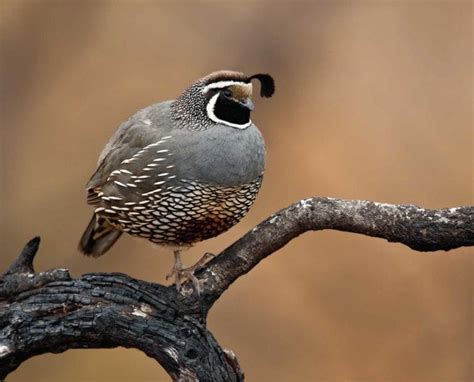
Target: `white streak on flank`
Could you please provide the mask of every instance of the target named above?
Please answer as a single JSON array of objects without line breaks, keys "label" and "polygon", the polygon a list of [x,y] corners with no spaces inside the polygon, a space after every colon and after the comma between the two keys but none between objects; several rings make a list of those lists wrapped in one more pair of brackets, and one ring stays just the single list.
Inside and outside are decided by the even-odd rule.
[{"label": "white streak on flank", "polygon": [[111,200],[122,200],[122,198],[114,196],[109,196],[108,199]]},{"label": "white streak on flank", "polygon": [[168,179],[172,179],[176,178],[176,175],[172,175],[168,177]]},{"label": "white streak on flank", "polygon": [[151,163],[146,166],[148,167],[156,167],[160,165],[156,163],[155,163]]},{"label": "white streak on flank", "polygon": [[137,203],[135,202],[125,202],[124,205],[129,206],[134,205]]},{"label": "white streak on flank", "polygon": [[128,187],[124,184],[118,181],[115,181],[113,182],[119,186],[127,188],[125,187]]},{"label": "white streak on flank", "polygon": [[[145,193],[140,194],[143,196],[147,196],[161,191],[161,189],[155,189],[155,190]],[[137,209],[136,207],[135,209]]]},{"label": "white streak on flank", "polygon": [[166,160],[166,158],[157,158],[152,161],[157,162],[158,162]]},{"label": "white streak on flank", "polygon": [[157,175],[160,177],[167,176],[170,174],[168,173],[161,173]]},{"label": "white streak on flank", "polygon": [[173,165],[169,165],[165,167],[168,169],[172,168],[175,166]]},{"label": "white streak on flank", "polygon": [[95,209],[94,212],[95,213],[97,213],[105,210],[105,208],[103,207],[99,207]]},{"label": "white streak on flank", "polygon": [[98,197],[101,197],[105,194],[103,192],[99,192],[98,195]]},{"label": "white streak on flank", "polygon": [[145,201],[140,201],[139,203],[140,205],[149,203],[149,201],[147,200],[143,200]]},{"label": "white streak on flank", "polygon": [[110,199],[109,197],[103,196],[102,195],[101,199],[107,201],[111,200]]},{"label": "white streak on flank", "polygon": [[164,140],[172,138],[172,136],[165,136],[161,138],[164,139]]},{"label": "white streak on flank", "polygon": [[156,153],[165,153],[169,151],[170,150],[164,149],[156,151]]},{"label": "white streak on flank", "polygon": [[[146,146],[134,154],[131,158],[123,160],[121,163],[122,164],[128,164],[135,160],[137,160],[140,155],[141,155],[150,148],[153,147],[155,147],[166,141],[164,140],[171,138],[171,136],[167,136],[165,137],[164,137],[160,140],[156,142],[150,144]],[[123,171],[123,170],[124,169],[120,170]],[[114,170],[117,171],[119,170]]]},{"label": "white streak on flank", "polygon": [[149,119],[145,119],[141,121],[146,125],[150,126],[152,123],[153,122]]},{"label": "white streak on flank", "polygon": [[118,223],[119,222],[123,224],[128,224],[132,223],[128,220],[118,219]]},{"label": "white streak on flank", "polygon": [[159,182],[155,182],[154,185],[160,185],[166,182],[164,181],[157,181]]},{"label": "white streak on flank", "polygon": [[105,209],[106,214],[107,213],[114,214],[117,212],[111,209]]},{"label": "white streak on flank", "polygon": [[130,160],[138,159],[137,158],[144,153],[150,148],[157,146],[164,142],[163,140],[159,140],[159,141],[149,144],[141,149],[132,156],[132,157]]},{"label": "white streak on flank", "polygon": [[128,211],[129,209],[125,207],[112,206],[110,207],[114,210],[121,211]]},{"label": "white streak on flank", "polygon": [[120,175],[120,170],[115,170],[111,172],[109,176],[109,178],[112,176],[116,175]]},{"label": "white streak on flank", "polygon": [[240,81],[237,81],[230,80],[226,81],[220,81],[208,84],[203,88],[202,92],[205,93],[212,89],[222,89],[231,86],[235,85],[252,88],[252,84]]},{"label": "white streak on flank", "polygon": [[137,177],[139,178],[137,179],[146,179],[152,177],[149,175],[142,175]]},{"label": "white streak on flank", "polygon": [[125,184],[130,187],[135,188],[138,186],[134,185],[136,184],[130,183]]},{"label": "white streak on flank", "polygon": [[151,171],[154,169],[150,167],[146,167],[142,170],[145,171]]},{"label": "white streak on flank", "polygon": [[118,171],[121,173],[131,174],[130,175],[133,173],[131,172],[130,171],[125,169],[122,169]]},{"label": "white streak on flank", "polygon": [[219,93],[217,93],[210,99],[206,107],[207,114],[210,119],[214,122],[219,124],[223,124],[232,127],[239,129],[244,129],[248,128],[252,123],[250,119],[246,124],[237,124],[222,120],[217,117],[214,112],[216,101],[217,103],[217,98],[219,97]]}]

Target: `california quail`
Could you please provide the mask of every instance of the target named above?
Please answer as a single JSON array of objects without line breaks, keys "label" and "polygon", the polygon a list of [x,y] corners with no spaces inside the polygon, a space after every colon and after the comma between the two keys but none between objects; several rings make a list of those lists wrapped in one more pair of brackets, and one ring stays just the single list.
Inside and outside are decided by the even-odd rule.
[{"label": "california quail", "polygon": [[[80,241],[79,248],[85,255],[102,256],[124,232],[147,239],[157,244],[171,246],[175,249],[190,246],[194,243],[216,236],[232,227],[246,214],[252,204],[261,185],[265,160],[265,145],[260,132],[250,119],[250,113],[253,108],[251,79],[258,79],[261,84],[261,97],[271,97],[274,92],[274,80],[267,74],[259,74],[249,77],[240,72],[228,71],[217,71],[196,81],[175,100],[158,103],[142,109],[121,124],[100,155],[97,168],[87,185],[87,202],[96,207],[94,214]],[[175,272],[178,287],[183,271],[178,251],[175,251]]]}]

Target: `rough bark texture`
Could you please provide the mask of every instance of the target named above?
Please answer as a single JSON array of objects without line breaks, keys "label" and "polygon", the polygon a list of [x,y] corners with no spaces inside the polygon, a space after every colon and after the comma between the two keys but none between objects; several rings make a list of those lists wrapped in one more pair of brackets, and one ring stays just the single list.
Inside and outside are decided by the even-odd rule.
[{"label": "rough bark texture", "polygon": [[209,310],[222,293],[239,277],[248,272],[263,259],[276,251],[294,238],[307,231],[329,229],[358,233],[404,244],[417,251],[447,250],[474,245],[474,206],[435,210],[428,210],[409,205],[391,205],[365,201],[351,201],[328,198],[313,198],[301,201],[271,216],[218,255],[196,274],[201,286],[201,294],[197,295],[191,284],[185,284],[178,293],[175,288],[133,279],[123,274],[87,274],[78,279],[72,279],[66,269],[55,269],[39,273],[34,273],[33,260],[39,246],[39,238],[32,239],[0,280],[0,379],[4,378],[24,361],[32,356],[48,352],[58,353],[73,348],[109,348],[121,346],[140,349],[162,365],[174,381],[243,381],[244,377],[234,354],[220,347],[206,326],[206,318]]}]

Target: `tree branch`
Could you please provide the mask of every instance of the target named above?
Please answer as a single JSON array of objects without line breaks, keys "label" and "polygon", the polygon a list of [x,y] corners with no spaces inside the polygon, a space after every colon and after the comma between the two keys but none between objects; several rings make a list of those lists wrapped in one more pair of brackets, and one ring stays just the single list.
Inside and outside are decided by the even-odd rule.
[{"label": "tree branch", "polygon": [[[242,381],[243,377],[236,361],[230,358],[229,353],[220,348],[213,336],[206,328],[201,314],[183,314],[179,305],[176,288],[133,279],[124,274],[87,274],[78,279],[72,279],[65,270],[55,270],[38,273],[12,273],[12,269],[27,269],[23,267],[12,267],[1,279],[0,291],[0,381],[24,361],[32,356],[48,352],[57,353],[73,348],[111,348],[120,346],[139,349],[159,362],[175,381]],[[38,238],[29,242],[15,264],[21,262],[24,253],[38,247]]]},{"label": "tree branch", "polygon": [[200,278],[205,285],[203,298],[210,307],[235,280],[247,273],[262,260],[287,244],[291,240],[308,231],[316,231],[330,229],[361,234],[404,244],[417,251],[426,251],[449,250],[461,247],[474,245],[474,207],[461,207],[433,210],[425,209],[412,205],[394,205],[369,201],[347,200],[320,197],[302,200],[272,215],[249,232],[207,264],[206,268],[200,273]]},{"label": "tree branch", "polygon": [[0,380],[5,377],[27,359],[35,355],[50,352],[57,353],[72,348],[108,348],[121,346],[140,349],[161,364],[174,381],[243,381],[243,375],[233,352],[222,349],[206,327],[206,317],[213,304],[237,278],[247,273],[262,260],[305,231],[331,229],[362,234],[402,243],[417,251],[449,250],[455,248],[474,245],[474,206],[435,210],[429,210],[407,205],[393,205],[364,201],[352,201],[327,198],[313,198],[301,201],[271,216],[225,250],[196,274],[203,290],[199,296],[190,284],[185,284],[178,293],[175,288],[133,279],[123,274],[87,274],[78,279],[72,279],[66,269],[55,269],[35,274],[33,260],[39,245],[39,237],[30,241],[14,263],[0,279]]}]

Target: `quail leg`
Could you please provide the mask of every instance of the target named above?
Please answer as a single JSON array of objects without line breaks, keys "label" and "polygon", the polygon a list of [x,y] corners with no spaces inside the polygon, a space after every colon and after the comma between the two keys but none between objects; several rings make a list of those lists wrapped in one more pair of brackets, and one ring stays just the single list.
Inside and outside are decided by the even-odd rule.
[{"label": "quail leg", "polygon": [[192,282],[195,289],[199,296],[200,293],[200,288],[198,279],[194,276],[194,272],[199,269],[203,267],[209,259],[216,256],[210,253],[205,253],[203,257],[194,265],[185,269],[181,260],[180,251],[178,250],[174,251],[175,262],[171,271],[166,275],[166,279],[173,277],[178,291],[180,290],[182,283],[188,280]]}]

